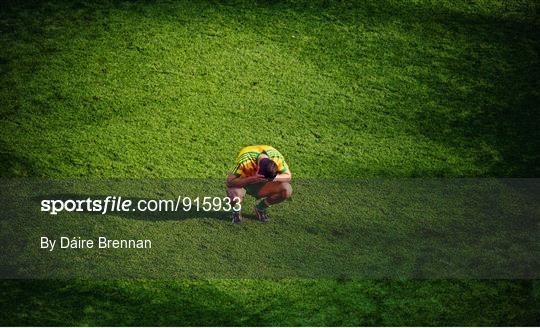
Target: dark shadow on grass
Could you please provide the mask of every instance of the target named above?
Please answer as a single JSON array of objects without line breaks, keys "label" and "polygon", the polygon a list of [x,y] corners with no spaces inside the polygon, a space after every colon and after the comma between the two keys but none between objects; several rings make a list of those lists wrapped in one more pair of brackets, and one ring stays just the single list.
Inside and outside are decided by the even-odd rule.
[{"label": "dark shadow on grass", "polygon": [[[540,135],[538,127],[540,123],[540,113],[538,105],[540,101],[538,78],[540,65],[538,58],[540,39],[535,31],[540,27],[526,20],[521,21],[513,19],[458,12],[428,11],[412,6],[408,12],[413,18],[406,22],[412,24],[422,22],[426,27],[421,37],[430,40],[435,48],[439,41],[437,33],[428,33],[430,25],[438,24],[446,29],[446,35],[455,38],[458,43],[460,38],[465,39],[465,51],[443,59],[443,66],[452,82],[445,80],[430,72],[417,74],[416,78],[430,90],[429,96],[424,102],[435,101],[437,106],[423,106],[414,117],[420,132],[433,140],[452,147],[466,147],[474,151],[475,156],[480,164],[488,167],[488,174],[494,176],[532,177],[540,175]],[[414,64],[417,55],[428,60],[430,53],[417,50],[410,53],[409,64]],[[401,96],[399,100],[408,102]],[[535,55],[530,51],[537,51]],[[429,61],[423,62],[429,65]]]},{"label": "dark shadow on grass", "polygon": [[40,172],[33,161],[27,157],[14,150],[9,146],[7,142],[0,140],[0,177],[27,177],[31,176],[33,177],[41,175]]},{"label": "dark shadow on grass", "polygon": [[[236,298],[213,286],[211,282],[190,283],[169,281],[136,281],[132,283],[123,281],[10,281],[0,281],[0,287],[5,296],[0,301],[0,323],[4,326],[249,326],[291,326],[295,325],[331,326],[410,325],[457,326],[494,325],[529,326],[538,322],[538,283],[530,281],[454,281],[450,280],[432,281],[342,281],[337,284],[329,281],[286,281],[273,283],[273,292],[269,295],[265,282],[259,287],[249,285],[242,288],[249,288],[244,299]],[[307,305],[328,310],[328,315],[307,317]],[[234,286],[227,290],[240,290]]]},{"label": "dark shadow on grass", "polygon": [[[61,326],[65,325],[82,326],[115,326],[119,325],[134,326],[235,326],[242,325],[242,320],[246,320],[245,308],[237,299],[221,291],[208,282],[178,283],[174,281],[164,281],[156,282],[140,280],[132,284],[128,282],[119,284],[115,281],[83,281],[37,280],[23,281],[9,280],[0,282],[1,289],[5,293],[0,303],[2,311],[0,325],[15,326],[27,325],[34,326]],[[33,306],[36,302],[45,306]]]},{"label": "dark shadow on grass", "polygon": [[[406,74],[429,91],[424,94],[406,84],[400,85],[398,91],[388,89],[382,105],[389,114],[416,127],[414,134],[418,133],[448,148],[467,153],[485,170],[480,175],[504,177],[534,177],[540,175],[540,112],[539,108],[540,98],[538,77],[540,73],[540,63],[538,57],[540,38],[536,32],[540,27],[537,17],[518,11],[488,15],[484,13],[453,10],[439,6],[420,5],[409,2],[383,1],[384,6],[372,4],[356,4],[353,12],[334,13],[335,19],[344,23],[365,25],[364,30],[377,29],[384,24],[397,23],[407,36],[416,35],[414,39],[384,38],[379,46],[389,49],[390,60],[367,58],[367,64],[387,68],[409,67],[411,72]],[[458,172],[439,172],[418,170],[414,176],[431,176],[462,175]],[[364,47],[347,49],[348,58],[358,58],[362,63]],[[324,70],[326,62],[309,51],[304,54]],[[363,45],[363,38],[351,34],[350,38]],[[412,112],[404,112],[401,108],[417,108]],[[326,60],[334,60],[333,52]],[[362,122],[358,120],[355,125],[361,126]],[[353,59],[348,62],[357,64]]]}]

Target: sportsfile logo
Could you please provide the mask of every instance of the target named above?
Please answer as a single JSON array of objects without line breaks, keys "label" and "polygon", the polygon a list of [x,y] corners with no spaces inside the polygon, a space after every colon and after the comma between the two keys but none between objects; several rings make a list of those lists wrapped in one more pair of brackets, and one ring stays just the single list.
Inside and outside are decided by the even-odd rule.
[{"label": "sportsfile logo", "polygon": [[67,199],[68,200],[52,199],[45,199],[41,201],[41,212],[47,212],[51,215],[56,215],[62,212],[95,212],[103,215],[113,212],[131,212],[135,211],[146,212],[173,212],[182,211],[186,212],[195,211],[213,212],[226,211],[241,211],[241,202],[240,198],[236,197],[231,200],[229,197],[212,197],[208,196],[202,197],[185,197],[179,196],[175,199],[142,199],[135,201],[118,196],[106,196],[105,198]]}]

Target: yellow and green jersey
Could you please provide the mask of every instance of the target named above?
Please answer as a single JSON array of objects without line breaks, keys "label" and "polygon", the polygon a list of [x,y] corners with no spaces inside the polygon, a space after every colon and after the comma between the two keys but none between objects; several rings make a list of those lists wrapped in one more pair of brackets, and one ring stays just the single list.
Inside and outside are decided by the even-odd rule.
[{"label": "yellow and green jersey", "polygon": [[232,173],[238,177],[247,177],[256,175],[258,168],[258,159],[261,154],[265,154],[278,165],[278,173],[285,173],[288,169],[288,167],[283,156],[279,151],[272,147],[267,145],[256,145],[254,146],[248,146],[241,149],[235,161],[235,165]]}]

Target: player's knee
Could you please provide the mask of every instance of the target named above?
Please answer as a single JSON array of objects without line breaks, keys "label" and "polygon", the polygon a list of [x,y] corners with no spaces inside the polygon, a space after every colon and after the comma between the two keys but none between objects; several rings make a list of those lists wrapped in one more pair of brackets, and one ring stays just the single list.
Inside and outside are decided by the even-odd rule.
[{"label": "player's knee", "polygon": [[290,198],[292,195],[292,187],[290,183],[282,183],[281,188],[281,193],[283,198],[286,199]]},{"label": "player's knee", "polygon": [[241,188],[227,188],[227,195],[232,202],[240,201],[243,199],[245,191]]}]

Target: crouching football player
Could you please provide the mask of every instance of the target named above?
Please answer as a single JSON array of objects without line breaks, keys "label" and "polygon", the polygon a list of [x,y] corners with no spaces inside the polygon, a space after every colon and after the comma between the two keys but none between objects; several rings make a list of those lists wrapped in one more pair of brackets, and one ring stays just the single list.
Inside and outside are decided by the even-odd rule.
[{"label": "crouching football player", "polygon": [[[291,197],[292,191],[291,182],[291,173],[281,153],[273,147],[265,145],[257,145],[243,148],[240,152],[235,161],[235,166],[232,172],[227,176],[227,194],[232,204],[240,203],[243,199],[246,193],[260,200],[254,207],[255,214],[260,221],[265,222],[269,221],[267,210],[269,206],[279,203]],[[242,219],[240,211],[233,211],[232,218],[233,223],[240,223]]]}]

